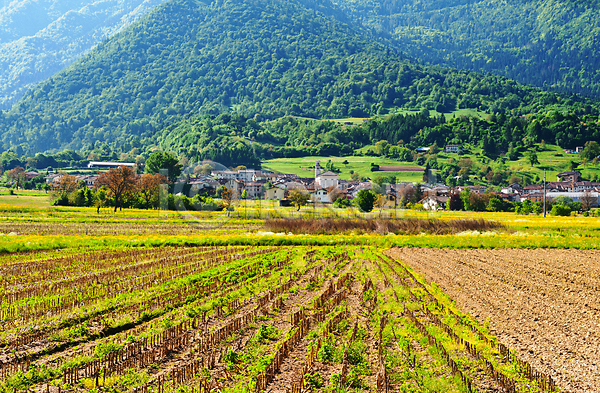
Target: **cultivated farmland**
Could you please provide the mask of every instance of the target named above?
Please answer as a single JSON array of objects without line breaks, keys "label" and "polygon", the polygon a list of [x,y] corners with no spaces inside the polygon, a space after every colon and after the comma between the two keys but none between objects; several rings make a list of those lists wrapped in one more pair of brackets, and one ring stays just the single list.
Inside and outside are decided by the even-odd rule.
[{"label": "cultivated farmland", "polygon": [[600,386],[600,327],[599,323],[600,311],[600,254],[596,251],[539,249],[535,250],[479,250],[413,249],[394,249],[386,254],[401,260],[429,281],[437,283],[442,290],[456,301],[458,307],[481,320],[489,321],[491,332],[502,342],[515,350],[521,358],[527,361],[538,370],[551,375],[564,390],[570,392],[597,392]]},{"label": "cultivated farmland", "polygon": [[440,290],[418,279],[403,264],[374,247],[356,246],[315,247],[295,246],[118,248],[101,250],[66,250],[8,254],[0,257],[1,301],[0,391],[32,389],[40,392],[114,391],[147,392],[193,391],[250,392],[354,391],[403,392],[525,392],[556,391],[553,379],[531,366],[492,336],[486,327],[461,312]]}]

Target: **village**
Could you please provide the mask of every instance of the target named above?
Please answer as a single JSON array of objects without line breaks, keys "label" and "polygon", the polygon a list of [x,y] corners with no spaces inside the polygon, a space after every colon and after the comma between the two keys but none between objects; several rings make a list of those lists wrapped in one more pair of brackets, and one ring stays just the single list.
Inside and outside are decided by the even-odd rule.
[{"label": "village", "polygon": [[[290,206],[288,197],[291,190],[300,190],[308,195],[308,203],[331,204],[339,200],[353,200],[361,190],[370,190],[379,195],[385,195],[391,207],[406,207],[406,201],[412,200],[413,204],[425,210],[443,210],[450,209],[449,202],[451,195],[461,193],[467,190],[476,195],[486,195],[505,201],[518,204],[527,201],[534,203],[550,202],[559,198],[582,203],[587,211],[600,205],[600,182],[582,181],[581,172],[571,171],[559,173],[555,181],[548,181],[544,184],[535,184],[522,187],[517,183],[503,187],[498,191],[493,192],[485,185],[470,185],[451,187],[441,183],[425,182],[417,184],[410,182],[399,182],[395,184],[378,184],[367,177],[365,181],[359,181],[340,179],[339,174],[322,168],[320,161],[315,161],[314,177],[300,177],[294,174],[275,173],[263,170],[245,169],[212,170],[208,173],[194,173],[182,176],[182,181],[176,189],[191,197],[196,194],[210,196],[218,195],[217,189],[231,189],[234,199],[264,200],[279,201],[280,206]],[[133,163],[91,162],[87,167],[103,170],[120,166],[136,167]],[[98,173],[75,176],[77,181],[89,188],[95,188]],[[65,174],[51,173],[44,177],[46,182],[51,187]],[[28,178],[39,176],[38,173],[26,172]]]}]

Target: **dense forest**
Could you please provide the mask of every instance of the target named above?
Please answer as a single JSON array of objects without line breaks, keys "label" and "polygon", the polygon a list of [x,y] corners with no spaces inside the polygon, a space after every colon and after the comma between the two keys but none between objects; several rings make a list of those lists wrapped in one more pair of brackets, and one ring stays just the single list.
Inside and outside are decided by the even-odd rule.
[{"label": "dense forest", "polygon": [[356,154],[356,150],[368,145],[374,145],[373,153],[405,161],[413,161],[416,147],[436,145],[440,147],[453,143],[481,147],[485,155],[493,157],[506,153],[509,159],[516,159],[536,144],[544,142],[570,149],[580,146],[591,140],[600,141],[600,120],[597,115],[580,116],[553,111],[548,113],[524,117],[503,114],[491,115],[484,119],[467,116],[454,117],[448,120],[443,116],[432,116],[425,110],[414,114],[385,116],[356,126],[343,127],[338,123],[330,121],[317,121],[290,117],[259,123],[253,118],[247,118],[239,115],[197,116],[166,128],[157,134],[154,141],[146,141],[152,150],[157,147],[186,157],[193,161],[210,159],[229,166],[243,165],[257,167],[260,160],[285,157],[320,156],[347,156]]},{"label": "dense forest", "polygon": [[[165,135],[200,115],[216,116],[224,113],[251,118],[256,122],[294,115],[321,119],[382,115],[399,109],[451,111],[461,108],[473,108],[490,113],[506,113],[513,117],[552,110],[569,112],[577,116],[598,113],[598,101],[546,92],[500,77],[418,64],[364,35],[358,30],[318,9],[307,7],[295,0],[219,0],[209,3],[186,0],[169,0],[124,31],[105,41],[82,59],[32,90],[9,111],[0,113],[1,150],[11,149],[18,155],[66,149],[91,151],[105,143],[122,146],[168,139]],[[186,133],[185,138],[197,146],[195,152],[209,157],[223,154],[236,155],[222,150],[221,139],[206,136],[197,141]],[[289,143],[283,147],[293,151],[299,144]],[[232,148],[246,149],[238,139]]]},{"label": "dense forest", "polygon": [[113,0],[109,1],[85,0],[22,0],[18,1],[5,1],[0,7],[0,109],[8,109],[32,87],[61,70],[83,55],[104,39],[128,26],[164,0]]},{"label": "dense forest", "polygon": [[500,75],[525,83],[549,89],[600,96],[600,1],[589,1],[557,0],[524,0],[508,2],[500,0],[332,0],[353,18],[371,30],[374,36],[386,39],[407,54],[431,64],[437,64],[455,68]]}]

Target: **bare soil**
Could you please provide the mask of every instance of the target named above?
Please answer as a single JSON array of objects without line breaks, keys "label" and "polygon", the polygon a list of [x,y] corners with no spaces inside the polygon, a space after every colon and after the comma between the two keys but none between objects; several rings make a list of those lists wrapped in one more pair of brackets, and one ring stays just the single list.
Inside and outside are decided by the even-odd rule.
[{"label": "bare soil", "polygon": [[577,250],[464,250],[396,248],[388,251],[388,255],[401,260],[430,283],[434,282],[455,301],[460,309],[482,321],[488,321],[491,333],[539,371],[549,374],[564,391],[576,393],[581,392],[600,392],[600,252]]}]

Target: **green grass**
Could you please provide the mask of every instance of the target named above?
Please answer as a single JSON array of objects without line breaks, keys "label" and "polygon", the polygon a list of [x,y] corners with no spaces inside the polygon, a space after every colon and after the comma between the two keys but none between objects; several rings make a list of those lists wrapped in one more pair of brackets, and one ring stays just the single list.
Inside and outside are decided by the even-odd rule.
[{"label": "green grass", "polygon": [[[397,182],[422,182],[422,172],[371,172],[371,162],[378,165],[395,166],[401,166],[419,168],[423,168],[411,162],[402,162],[391,159],[378,157],[364,156],[332,157],[309,156],[298,158],[281,158],[264,161],[262,165],[265,168],[280,173],[284,173],[295,174],[301,177],[314,177],[314,167],[316,159],[321,161],[321,167],[325,170],[326,163],[331,160],[335,167],[341,170],[339,174],[341,179],[350,180],[351,172],[358,173],[362,176],[372,178],[377,175],[392,176],[396,176]],[[342,163],[348,160],[348,164]]]},{"label": "green grass", "polygon": [[15,195],[11,195],[7,192],[0,193],[0,211],[2,211],[9,206],[13,208],[42,209],[50,208],[50,195],[43,192],[24,190],[15,191]]}]

